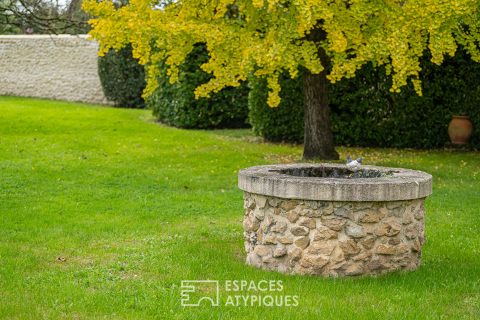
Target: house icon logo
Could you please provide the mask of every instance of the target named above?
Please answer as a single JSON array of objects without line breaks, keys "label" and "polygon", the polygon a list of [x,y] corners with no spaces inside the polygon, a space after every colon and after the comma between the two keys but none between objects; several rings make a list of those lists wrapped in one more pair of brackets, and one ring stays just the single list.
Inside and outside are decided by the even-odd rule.
[{"label": "house icon logo", "polygon": [[184,307],[198,307],[202,305],[205,306],[219,306],[219,282],[216,280],[182,280],[181,285],[181,305]]}]

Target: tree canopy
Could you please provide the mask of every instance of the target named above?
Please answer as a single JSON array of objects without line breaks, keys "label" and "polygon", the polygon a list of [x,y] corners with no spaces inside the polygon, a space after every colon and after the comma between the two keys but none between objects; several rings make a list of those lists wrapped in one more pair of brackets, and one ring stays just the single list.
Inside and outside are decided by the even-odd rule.
[{"label": "tree canopy", "polygon": [[82,0],[67,0],[63,1],[53,0],[0,0],[0,34],[4,34],[41,33],[45,34],[68,33],[72,34],[85,33],[90,29],[86,22],[89,17],[82,11],[81,6]]},{"label": "tree canopy", "polygon": [[[205,96],[226,86],[236,86],[250,74],[267,78],[270,91],[268,102],[270,106],[278,106],[280,86],[277,79],[282,72],[287,72],[294,78],[302,67],[313,73],[320,73],[326,66],[322,65],[318,53],[319,45],[326,53],[332,66],[327,77],[332,83],[344,77],[352,77],[359,68],[368,62],[385,66],[393,79],[392,91],[397,91],[410,80],[415,86],[417,93],[422,93],[418,77],[421,70],[419,60],[427,49],[431,52],[433,62],[440,64],[446,54],[453,55],[459,45],[463,46],[475,61],[480,61],[478,46],[480,39],[479,1],[475,0],[259,0],[179,0],[162,2],[149,0],[131,0],[127,5],[119,7],[112,1],[85,0],[84,9],[98,18],[89,21],[94,29],[89,33],[101,43],[101,54],[112,48],[118,49],[131,42],[135,56],[147,66],[148,78],[147,94],[155,88],[159,62],[165,60],[169,68],[170,81],[175,81],[178,68],[196,43],[205,43],[211,58],[201,67],[215,77],[195,90],[198,96]],[[323,30],[324,38],[315,40],[308,36],[316,29]]]}]

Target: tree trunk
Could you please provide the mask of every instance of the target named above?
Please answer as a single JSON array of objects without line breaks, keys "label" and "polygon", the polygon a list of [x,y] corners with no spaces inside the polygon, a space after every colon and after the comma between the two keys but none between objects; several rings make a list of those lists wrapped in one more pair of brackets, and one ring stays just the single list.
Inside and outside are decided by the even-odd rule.
[{"label": "tree trunk", "polygon": [[[312,159],[335,160],[340,158],[334,147],[333,135],[331,130],[330,119],[330,111],[328,98],[326,69],[319,74],[313,74],[306,69],[303,76],[304,104],[304,149],[303,158],[307,160]],[[317,43],[325,37],[322,29],[314,29],[308,37]],[[318,54],[323,66],[326,68],[328,64],[328,59],[323,49],[319,47]]]}]

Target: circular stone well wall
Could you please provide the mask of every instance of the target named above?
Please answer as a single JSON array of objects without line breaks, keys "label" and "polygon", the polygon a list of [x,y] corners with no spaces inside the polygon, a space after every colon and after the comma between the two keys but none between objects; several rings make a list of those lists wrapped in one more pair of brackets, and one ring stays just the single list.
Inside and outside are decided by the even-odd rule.
[{"label": "circular stone well wall", "polygon": [[262,268],[286,273],[311,274],[326,276],[346,276],[378,274],[396,270],[413,270],[419,266],[422,246],[425,240],[424,231],[424,199],[431,194],[431,175],[419,171],[369,166],[362,166],[360,170],[352,171],[344,165],[324,164],[295,164],[252,167],[239,172],[239,186],[244,192],[244,233],[248,264]]}]

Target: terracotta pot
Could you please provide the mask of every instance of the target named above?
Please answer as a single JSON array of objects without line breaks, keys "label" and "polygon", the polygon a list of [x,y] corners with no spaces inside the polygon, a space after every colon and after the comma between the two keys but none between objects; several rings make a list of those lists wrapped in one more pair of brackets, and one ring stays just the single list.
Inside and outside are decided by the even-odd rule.
[{"label": "terracotta pot", "polygon": [[467,144],[472,134],[473,130],[472,122],[468,116],[456,116],[454,115],[449,125],[448,130],[449,136],[452,143],[458,145],[463,145]]}]

